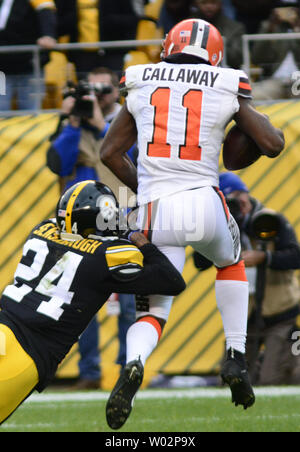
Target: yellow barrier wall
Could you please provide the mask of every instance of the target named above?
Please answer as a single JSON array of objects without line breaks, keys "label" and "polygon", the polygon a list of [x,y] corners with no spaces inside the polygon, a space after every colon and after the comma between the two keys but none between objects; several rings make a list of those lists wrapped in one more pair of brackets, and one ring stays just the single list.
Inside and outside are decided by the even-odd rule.
[{"label": "yellow barrier wall", "polygon": [[[57,126],[57,116],[52,114],[43,114],[39,116],[31,116],[4,118],[0,120],[0,254],[0,292],[12,280],[15,268],[20,257],[22,244],[33,226],[43,219],[52,216],[59,194],[57,179],[46,167],[46,150],[49,144],[48,139]],[[216,306],[214,291],[215,270],[211,269],[200,275],[194,266],[192,259],[192,250],[188,248],[184,276],[187,283],[187,290],[175,299],[170,319],[159,346],[154,352],[147,363],[145,375],[145,386],[152,376],[160,372],[172,374],[204,374],[217,371],[223,352],[224,340],[220,316]],[[263,157],[252,166],[238,173],[250,188],[252,195],[258,198],[267,206],[283,213],[291,222],[300,238],[300,123],[300,101],[289,101],[257,108],[271,117],[273,123],[284,130],[286,138],[286,149],[279,158],[272,160]],[[101,355],[103,374],[102,388],[110,389],[117,378],[119,368],[114,364],[118,349],[116,317],[107,317],[105,306],[98,316],[101,323],[100,333]],[[60,367],[57,377],[73,377],[78,375],[77,364],[78,360],[77,345],[75,345]]]}]

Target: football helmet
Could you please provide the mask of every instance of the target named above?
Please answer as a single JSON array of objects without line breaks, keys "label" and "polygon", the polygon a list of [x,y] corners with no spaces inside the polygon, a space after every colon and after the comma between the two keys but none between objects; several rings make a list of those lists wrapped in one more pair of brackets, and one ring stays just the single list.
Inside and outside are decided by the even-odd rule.
[{"label": "football helmet", "polygon": [[107,236],[117,235],[118,229],[118,203],[114,194],[108,186],[96,181],[91,180],[78,183],[68,189],[61,197],[57,205],[56,212],[56,221],[61,233],[77,235],[85,238],[92,234]]},{"label": "football helmet", "polygon": [[187,19],[175,25],[166,36],[163,46],[162,59],[166,59],[171,55],[179,54],[181,53],[194,56],[200,58],[213,66],[218,66],[222,61],[224,53],[224,45],[222,37],[219,31],[210,23],[200,19]]}]

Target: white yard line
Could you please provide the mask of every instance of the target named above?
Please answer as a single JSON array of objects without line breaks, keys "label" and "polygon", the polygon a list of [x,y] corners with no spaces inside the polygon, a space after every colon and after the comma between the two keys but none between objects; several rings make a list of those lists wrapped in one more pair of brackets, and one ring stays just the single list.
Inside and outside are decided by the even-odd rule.
[{"label": "white yard line", "polygon": [[[229,389],[219,388],[196,388],[192,389],[184,389],[176,390],[172,389],[160,390],[148,389],[140,391],[136,397],[140,400],[185,398],[191,399],[200,398],[221,398],[230,396],[230,392]],[[24,403],[65,402],[76,402],[99,401],[105,401],[108,399],[109,393],[100,391],[90,391],[88,392],[78,392],[74,393],[66,392],[46,392],[41,394],[35,393]],[[292,386],[288,387],[265,387],[255,388],[256,396],[281,397],[282,396],[300,396],[300,386]]]}]

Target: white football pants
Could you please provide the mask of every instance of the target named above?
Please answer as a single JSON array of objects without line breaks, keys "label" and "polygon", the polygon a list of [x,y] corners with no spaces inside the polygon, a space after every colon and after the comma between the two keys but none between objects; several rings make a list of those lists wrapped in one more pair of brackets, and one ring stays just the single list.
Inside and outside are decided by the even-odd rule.
[{"label": "white football pants", "polygon": [[[181,192],[165,197],[139,208],[137,225],[145,234],[171,261],[178,271],[182,273],[185,262],[185,249],[188,245],[214,263],[218,270],[216,284],[216,297],[218,306],[222,316],[226,336],[231,346],[234,346],[234,337],[245,337],[248,311],[248,284],[245,274],[243,263],[239,263],[240,253],[240,238],[238,226],[228,210],[224,197],[220,191],[212,187],[203,187],[196,189]],[[149,315],[167,320],[171,309],[173,297],[155,295],[149,297],[149,311],[145,312],[141,311],[137,312],[137,318]],[[244,349],[237,345],[236,349]]]}]

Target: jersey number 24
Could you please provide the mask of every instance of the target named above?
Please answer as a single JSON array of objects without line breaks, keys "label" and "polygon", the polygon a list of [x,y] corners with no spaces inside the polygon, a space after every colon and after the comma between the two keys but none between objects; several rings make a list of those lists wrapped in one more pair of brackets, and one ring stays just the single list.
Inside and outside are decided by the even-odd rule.
[{"label": "jersey number 24", "polygon": [[[34,253],[34,257],[31,265],[25,265],[19,262],[15,275],[15,284],[7,286],[2,294],[19,303],[32,292],[39,295],[41,302],[36,311],[58,321],[63,313],[63,305],[70,305],[74,294],[70,289],[79,265],[83,257],[70,251],[66,252],[60,260],[42,277],[41,276],[49,251],[47,243],[38,239],[34,238],[27,241],[24,247],[23,256],[25,256],[30,252]],[[21,286],[16,284],[17,281],[21,282]],[[27,282],[32,284],[25,284]]]}]

